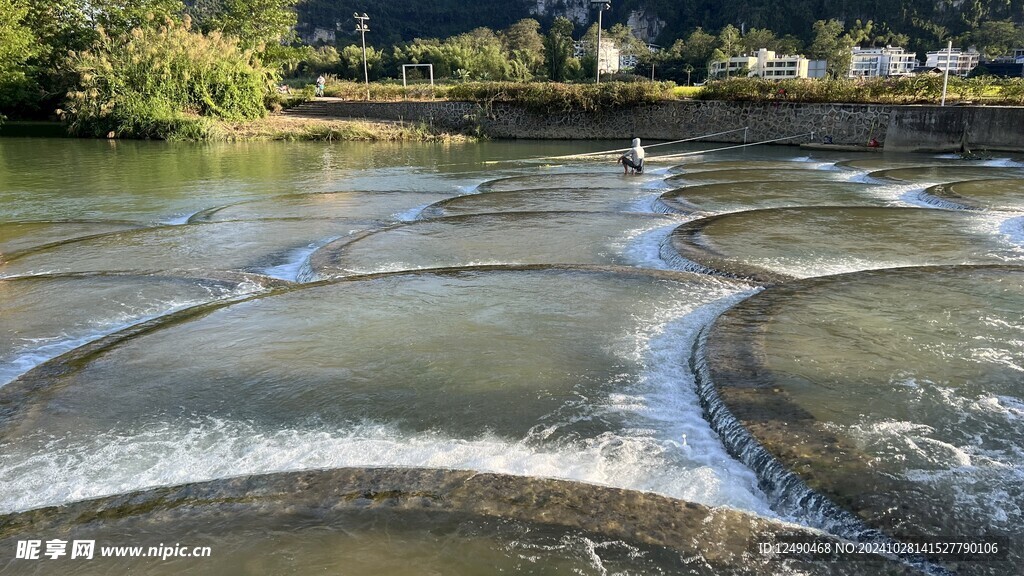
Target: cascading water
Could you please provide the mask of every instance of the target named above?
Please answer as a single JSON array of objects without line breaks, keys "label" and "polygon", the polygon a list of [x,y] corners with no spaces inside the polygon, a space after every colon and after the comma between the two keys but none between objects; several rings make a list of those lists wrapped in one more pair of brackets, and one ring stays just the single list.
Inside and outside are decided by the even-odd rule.
[{"label": "cascading water", "polygon": [[[1013,198],[1024,171],[1013,161],[978,163],[924,156],[807,156],[782,147],[709,152],[674,167],[652,161],[643,176],[626,176],[604,159],[542,159],[621,143],[488,142],[462,145],[296,144],[181,146],[156,142],[0,141],[0,382],[0,464],[0,573],[47,573],[47,566],[13,558],[15,541],[74,533],[104,539],[169,535],[221,551],[220,560],[153,562],[118,560],[61,564],[62,574],[224,572],[257,557],[270,572],[331,570],[346,561],[358,573],[403,572],[390,557],[452,575],[537,568],[541,573],[718,574],[944,573],[950,557],[906,557],[834,563],[768,557],[754,545],[783,539],[899,543],[928,537],[905,529],[941,515],[902,510],[891,502],[922,486],[955,513],[955,530],[989,529],[1011,545],[1019,540],[1012,478],[1024,443],[1013,430],[1024,405],[1020,390],[999,383],[969,394],[917,374],[911,352],[887,407],[843,418],[829,391],[815,389],[834,375],[868,375],[885,363],[864,350],[904,350],[874,331],[882,320],[853,311],[888,310],[885,299],[850,291],[858,281],[838,279],[813,316],[843,336],[836,345],[792,318],[818,291],[778,296],[779,319],[727,338],[762,361],[800,357],[809,375],[795,384],[776,369],[737,379],[752,361],[723,367],[717,320],[829,274],[921,265],[1011,265],[1023,261],[1020,206]],[[969,358],[973,383],[1021,368],[1010,343],[1020,341],[1012,306],[992,306],[969,333],[946,326],[942,307],[923,308],[921,342],[946,338],[925,353]],[[994,277],[991,267],[916,268],[920,284],[934,278],[951,290]],[[914,410],[922,404],[978,426],[979,446]],[[961,563],[958,574],[1005,574],[1022,566],[1014,554],[991,562]],[[499,504],[464,488],[491,472]],[[778,390],[762,408],[744,385],[755,381]],[[956,301],[961,309],[1006,296],[965,292]],[[891,479],[871,477],[868,456],[884,463]],[[798,434],[803,452],[785,450],[785,433]],[[59,171],[44,159],[76,152]],[[909,308],[921,294],[892,304]],[[341,480],[348,493],[326,488]]]}]

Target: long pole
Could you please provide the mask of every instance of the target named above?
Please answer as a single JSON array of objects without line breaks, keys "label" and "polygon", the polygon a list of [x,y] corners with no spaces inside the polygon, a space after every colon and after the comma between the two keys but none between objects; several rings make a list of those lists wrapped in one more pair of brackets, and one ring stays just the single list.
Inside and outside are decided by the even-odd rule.
[{"label": "long pole", "polygon": [[361,32],[362,46],[362,52],[364,72],[364,83],[366,90],[366,97],[368,101],[370,98],[370,91],[368,81],[368,67],[366,53],[365,33],[369,31],[368,26],[365,21],[369,20],[368,14],[364,13],[361,16],[355,12],[354,17],[357,21],[357,31]]},{"label": "long pole", "polygon": [[[510,162],[545,160],[574,159],[619,153],[629,150],[627,147],[621,149],[609,150],[586,153],[555,156],[549,156],[525,158],[510,160],[495,160],[482,162],[482,164],[494,164]],[[661,146],[665,146],[694,141],[737,132],[743,130],[744,132],[748,128],[740,128],[711,134],[704,135],[668,142],[666,142],[645,146],[645,149]],[[467,165],[467,163],[453,163],[437,165],[434,167],[439,167],[460,166]]]},{"label": "long pole", "polygon": [[942,96],[941,102],[941,106],[945,106],[947,91],[949,75],[949,71],[951,64],[950,60],[951,56],[952,41],[949,41],[946,52],[946,63]]},{"label": "long pole", "polygon": [[696,155],[702,155],[711,153],[760,145],[810,136],[813,138],[814,131],[803,134],[751,143],[742,144],[713,149],[689,152],[677,154],[665,155],[657,156],[649,158],[649,160],[661,160],[685,157]]},{"label": "long pole", "polygon": [[366,55],[365,32],[365,28],[361,33],[362,39],[362,52],[364,68],[364,82],[368,88],[368,68]]},{"label": "long pole", "polygon": [[604,8],[604,4],[598,4],[598,20],[597,41],[597,45],[596,52],[597,56],[596,61],[596,83],[600,84],[601,62],[601,41],[602,19],[602,15]]}]

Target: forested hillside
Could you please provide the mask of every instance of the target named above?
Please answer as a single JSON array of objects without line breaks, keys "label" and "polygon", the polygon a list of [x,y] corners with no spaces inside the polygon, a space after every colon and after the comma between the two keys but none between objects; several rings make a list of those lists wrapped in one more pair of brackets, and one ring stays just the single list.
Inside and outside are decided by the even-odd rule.
[{"label": "forested hillside", "polygon": [[[627,22],[631,15],[642,15],[665,23],[655,41],[666,46],[698,27],[715,31],[729,24],[741,28],[768,28],[780,35],[792,34],[809,42],[814,21],[836,19],[852,25],[855,20],[874,21],[878,30],[906,35],[915,49],[930,49],[943,40],[961,35],[988,20],[1024,21],[1024,0],[612,0],[612,8],[605,16],[606,26]],[[589,0],[394,0],[384,3],[367,0],[304,0],[298,6],[300,27],[308,29],[315,27],[333,29],[337,24],[340,38],[354,28],[352,13],[356,11],[370,13],[373,41],[379,45],[417,38],[441,38],[483,26],[500,29],[523,17],[535,17],[546,26],[556,16],[567,15],[576,21],[578,32],[595,19],[595,12],[589,8]]]},{"label": "forested hillside", "polygon": [[304,0],[298,5],[300,29],[318,27],[328,29],[337,29],[339,38],[349,35],[355,38],[353,12],[368,13],[371,17],[369,23],[372,41],[378,45],[392,44],[417,38],[444,38],[482,26],[498,29],[504,28],[522,18],[529,16],[529,7],[536,4],[528,0],[402,0],[383,2],[368,0]]}]

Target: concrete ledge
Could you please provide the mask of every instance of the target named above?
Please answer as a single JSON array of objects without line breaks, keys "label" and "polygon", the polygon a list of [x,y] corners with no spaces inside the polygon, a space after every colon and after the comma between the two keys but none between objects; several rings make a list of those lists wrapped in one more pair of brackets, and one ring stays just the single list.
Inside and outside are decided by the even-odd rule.
[{"label": "concrete ledge", "polygon": [[[901,106],[853,104],[812,104],[785,102],[670,101],[653,105],[607,111],[539,114],[514,105],[498,103],[487,106],[469,102],[436,101],[366,102],[327,101],[318,103],[319,114],[336,118],[366,118],[429,123],[440,128],[455,130],[478,127],[491,137],[513,139],[627,139],[635,136],[650,139],[681,139],[746,127],[746,133],[741,131],[708,140],[720,142],[752,142],[775,139],[813,132],[818,143],[827,136],[836,145],[864,145],[874,137],[890,151],[958,151],[965,148],[1024,152],[1024,107]],[[785,142],[796,145],[813,142],[809,135]]]}]

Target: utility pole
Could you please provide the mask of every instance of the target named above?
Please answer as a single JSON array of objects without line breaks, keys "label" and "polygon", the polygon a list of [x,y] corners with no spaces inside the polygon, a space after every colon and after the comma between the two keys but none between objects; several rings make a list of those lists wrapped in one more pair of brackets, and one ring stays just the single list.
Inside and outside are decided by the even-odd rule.
[{"label": "utility pole", "polygon": [[611,4],[610,0],[591,0],[590,4],[598,9],[598,25],[597,36],[596,59],[596,83],[599,85],[600,81],[601,49],[602,17],[603,11],[609,9]]},{"label": "utility pole", "polygon": [[370,100],[370,94],[368,82],[368,69],[366,53],[365,33],[369,31],[367,23],[369,17],[365,12],[361,16],[357,13],[354,13],[354,19],[357,21],[356,26],[356,31],[361,33],[362,39],[362,52],[364,72],[364,83],[366,88],[367,100]]},{"label": "utility pole", "polygon": [[947,46],[946,55],[946,64],[944,76],[944,80],[941,104],[941,106],[945,106],[948,85],[949,71],[951,64],[950,60],[951,58],[952,41],[949,41]]}]

